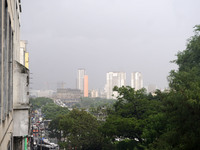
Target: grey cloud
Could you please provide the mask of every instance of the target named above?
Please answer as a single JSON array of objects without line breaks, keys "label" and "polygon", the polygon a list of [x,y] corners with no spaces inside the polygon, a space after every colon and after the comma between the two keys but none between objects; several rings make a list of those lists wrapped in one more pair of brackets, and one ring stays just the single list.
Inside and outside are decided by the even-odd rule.
[{"label": "grey cloud", "polygon": [[21,38],[29,41],[28,47],[30,54],[30,68],[33,73],[33,88],[44,88],[47,82],[55,86],[57,81],[65,81],[68,87],[75,87],[76,70],[81,67],[85,68],[89,76],[89,84],[90,88],[103,88],[105,81],[105,75],[107,71],[121,70],[127,72],[128,77],[132,71],[139,71],[143,73],[145,84],[153,83],[161,87],[167,86],[167,82],[166,78],[170,70],[177,66],[168,62],[175,59],[175,54],[180,50],[184,50],[187,38],[193,35],[193,26],[200,23],[199,15],[200,11],[198,7],[200,4],[199,0],[184,1],[178,0],[94,0],[33,0],[23,0],[22,5],[23,11],[21,15]]}]

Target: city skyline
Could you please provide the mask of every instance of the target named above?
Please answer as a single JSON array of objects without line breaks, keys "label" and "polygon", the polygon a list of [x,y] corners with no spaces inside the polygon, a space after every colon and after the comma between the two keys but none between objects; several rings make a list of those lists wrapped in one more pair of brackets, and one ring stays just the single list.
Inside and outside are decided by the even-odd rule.
[{"label": "city skyline", "polygon": [[[76,86],[74,87],[64,86],[68,84],[67,83],[63,81],[61,81],[57,82],[57,86],[50,86],[49,87],[50,83],[45,83],[46,85],[47,86],[43,89],[33,89],[36,90],[52,90],[58,88],[60,88],[62,86],[63,88],[78,89],[84,92],[84,85],[85,77],[87,77],[87,89],[90,90],[96,89],[100,90],[104,90],[105,86],[107,82],[106,78],[105,77],[110,72],[116,73],[119,72],[124,72],[122,71],[110,71],[108,72],[104,75],[105,81],[103,87],[96,87],[98,88],[89,87],[88,81],[89,83],[88,75],[86,75],[86,69],[82,68],[81,69],[79,68],[77,72],[76,82]],[[157,86],[156,84],[152,83],[147,84],[143,84],[144,82],[142,73],[137,71],[135,71],[128,74],[125,72],[124,71],[126,77],[125,84],[127,86],[129,86],[136,89],[137,90],[143,88],[149,89],[147,87],[150,85],[155,85],[158,89],[162,89],[163,90],[169,87],[167,86],[162,88]],[[134,86],[132,82],[134,73],[137,74],[137,75],[140,79],[136,81],[138,83],[135,83],[136,87]],[[52,88],[53,87],[55,88]]]},{"label": "city skyline", "polygon": [[199,141],[200,127],[200,97],[199,93],[200,87],[200,21],[199,12],[200,0],[183,1],[179,0],[125,0],[86,0],[82,1],[78,0],[67,1],[41,0],[28,1],[18,0],[0,0],[0,103],[0,150],[57,150],[61,149],[80,150],[101,150],[110,149],[114,150],[139,149],[143,150],[150,149],[169,149],[196,150],[200,149]]},{"label": "city skyline", "polygon": [[22,1],[23,11],[21,18],[21,39],[27,39],[30,56],[31,80],[31,89],[44,89],[47,82],[56,88],[56,82],[61,81],[67,82],[66,87],[76,88],[76,69],[82,67],[87,69],[87,73],[90,78],[90,88],[94,89],[103,87],[105,83],[104,75],[108,72],[113,70],[127,72],[127,79],[130,80],[130,73],[136,70],[142,72],[144,79],[144,85],[155,84],[161,88],[168,86],[167,77],[172,69],[177,69],[176,65],[169,62],[176,59],[176,54],[180,51],[184,50],[188,37],[193,36],[193,27],[200,22],[199,16],[198,18],[200,1],[196,0],[192,1],[168,0],[158,1],[160,0],[147,1],[143,0],[139,1],[135,0],[131,1],[108,1],[104,0],[98,1],[76,1],[78,0],[70,1],[60,0],[59,3],[49,0]]}]

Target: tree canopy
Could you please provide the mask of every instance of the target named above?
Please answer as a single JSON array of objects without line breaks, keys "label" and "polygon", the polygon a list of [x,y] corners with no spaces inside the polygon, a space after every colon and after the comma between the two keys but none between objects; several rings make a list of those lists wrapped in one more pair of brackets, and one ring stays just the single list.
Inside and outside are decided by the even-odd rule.
[{"label": "tree canopy", "polygon": [[51,120],[57,117],[58,116],[67,114],[69,112],[68,108],[59,106],[53,103],[50,103],[42,107],[42,112],[44,116],[44,118],[48,120],[49,119]]},{"label": "tree canopy", "polygon": [[101,150],[103,141],[102,143],[103,138],[101,134],[98,129],[100,125],[95,117],[83,110],[74,109],[65,115],[59,116],[51,122],[50,127],[54,125],[53,124],[57,122],[57,126],[53,126],[56,127],[52,130],[55,131],[62,131],[63,135],[62,133],[61,135],[63,139],[64,137],[65,141],[61,142],[62,147],[69,149],[73,148],[79,150]]},{"label": "tree canopy", "polygon": [[32,106],[32,109],[35,110],[40,108],[45,105],[50,103],[54,103],[52,99],[43,97],[40,97],[36,98],[30,98],[30,102]]},{"label": "tree canopy", "polygon": [[[99,105],[95,108],[90,108],[91,114],[83,110],[74,109],[66,114],[64,110],[58,108],[52,104],[49,104],[43,107],[43,112],[46,113],[46,117],[53,119],[50,125],[51,131],[62,141],[61,145],[67,149],[88,150],[105,150],[109,149],[118,150],[180,150],[195,150],[200,149],[199,140],[200,142],[200,71],[200,27],[198,24],[195,28],[194,36],[189,39],[185,50],[177,53],[177,59],[172,61],[178,65],[178,70],[172,70],[168,78],[170,90],[162,92],[158,90],[153,94],[147,94],[144,89],[136,90],[128,86],[126,87],[115,87],[113,90],[119,94],[112,108]],[[99,115],[99,113],[105,114],[102,120],[98,120],[95,116]],[[57,110],[60,115],[53,115],[48,115],[49,112],[54,112],[56,114]],[[88,107],[88,99],[84,101]],[[84,106],[84,104],[80,104],[79,107]]]},{"label": "tree canopy", "polygon": [[185,51],[177,53],[177,60],[173,61],[179,66],[178,70],[172,70],[169,77],[169,85],[171,89],[168,96],[166,97],[164,102],[165,106],[165,113],[168,120],[168,124],[164,134],[162,136],[157,144],[159,148],[165,147],[165,146],[171,149],[181,149],[185,150],[194,149],[200,149],[199,143],[200,137],[200,125],[199,127],[200,121],[200,92],[199,94],[200,88],[200,34],[199,36],[200,29],[199,25],[195,27],[195,35],[191,37],[188,41],[187,46]]}]

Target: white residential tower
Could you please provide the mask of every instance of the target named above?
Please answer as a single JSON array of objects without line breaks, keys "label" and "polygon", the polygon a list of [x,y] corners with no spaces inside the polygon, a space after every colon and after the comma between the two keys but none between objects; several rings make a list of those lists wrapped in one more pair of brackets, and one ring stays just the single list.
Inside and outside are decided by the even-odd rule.
[{"label": "white residential tower", "polygon": [[78,69],[77,78],[77,89],[78,89],[82,91],[84,90],[84,79],[85,73],[85,69]]},{"label": "white residential tower", "polygon": [[139,89],[143,88],[143,81],[142,74],[139,72],[134,72],[132,73],[131,74],[131,87],[135,89],[135,90],[139,90]]},{"label": "white residential tower", "polygon": [[107,73],[106,86],[105,88],[106,92],[106,97],[107,99],[111,99],[116,98],[117,94],[116,92],[113,92],[114,85],[115,86],[121,87],[126,85],[126,73],[122,72],[109,72]]}]

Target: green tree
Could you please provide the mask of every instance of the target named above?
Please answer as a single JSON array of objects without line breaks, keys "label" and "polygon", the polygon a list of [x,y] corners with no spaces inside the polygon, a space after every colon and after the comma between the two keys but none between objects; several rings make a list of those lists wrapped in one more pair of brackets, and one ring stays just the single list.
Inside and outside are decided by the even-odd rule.
[{"label": "green tree", "polygon": [[114,110],[108,117],[105,123],[102,128],[102,132],[107,136],[111,138],[111,140],[115,142],[116,144],[116,139],[120,139],[118,140],[122,142],[117,142],[117,148],[121,147],[120,145],[122,144],[124,150],[129,149],[130,147],[137,149],[144,149],[147,145],[147,138],[152,138],[150,139],[156,138],[156,136],[152,137],[152,134],[148,133],[148,135],[146,129],[148,129],[147,125],[151,120],[148,118],[153,118],[152,116],[158,115],[158,114],[160,110],[161,103],[160,101],[156,99],[154,100],[149,98],[149,96],[147,95],[145,90],[143,89],[136,91],[133,88],[129,87],[120,87],[122,88],[115,87],[114,90],[118,92],[119,96],[117,97],[117,101],[114,105]]},{"label": "green tree", "polygon": [[177,60],[173,61],[179,66],[178,71],[172,70],[169,77],[169,84],[171,89],[168,95],[165,99],[164,103],[166,107],[165,108],[165,113],[167,117],[168,123],[164,133],[160,137],[157,142],[155,142],[154,148],[159,149],[187,150],[200,149],[199,141],[200,141],[200,92],[200,36],[199,34],[200,30],[200,26],[195,26],[195,35],[189,39],[187,46],[185,51],[177,53]]},{"label": "green tree", "polygon": [[49,133],[49,137],[53,138],[57,138],[60,143],[62,136],[62,131],[59,125],[60,120],[63,119],[63,115],[58,115],[55,117],[54,118],[50,123],[48,130],[51,131]]},{"label": "green tree", "polygon": [[81,101],[79,103],[75,104],[74,108],[82,108],[87,109],[91,107],[97,108],[97,107],[106,105],[110,106],[114,104],[115,100],[111,99],[94,98],[81,98]]},{"label": "green tree", "polygon": [[47,104],[54,103],[52,99],[43,97],[39,97],[37,98],[30,98],[30,102],[32,106],[33,111],[34,110],[38,109]]},{"label": "green tree", "polygon": [[77,109],[73,109],[70,113],[64,116],[63,117],[59,122],[60,129],[63,131],[63,136],[65,136],[66,142],[65,142],[67,146],[66,148],[75,148],[78,150],[101,150],[103,141],[102,143],[103,138],[98,130],[99,126],[97,119],[90,114],[85,111],[81,110],[81,111]]},{"label": "green tree", "polygon": [[55,118],[60,115],[64,115],[68,113],[69,112],[68,108],[59,106],[53,103],[49,103],[51,104],[48,104],[42,107],[42,113],[44,116],[44,118],[48,120],[49,119],[51,120]]}]

